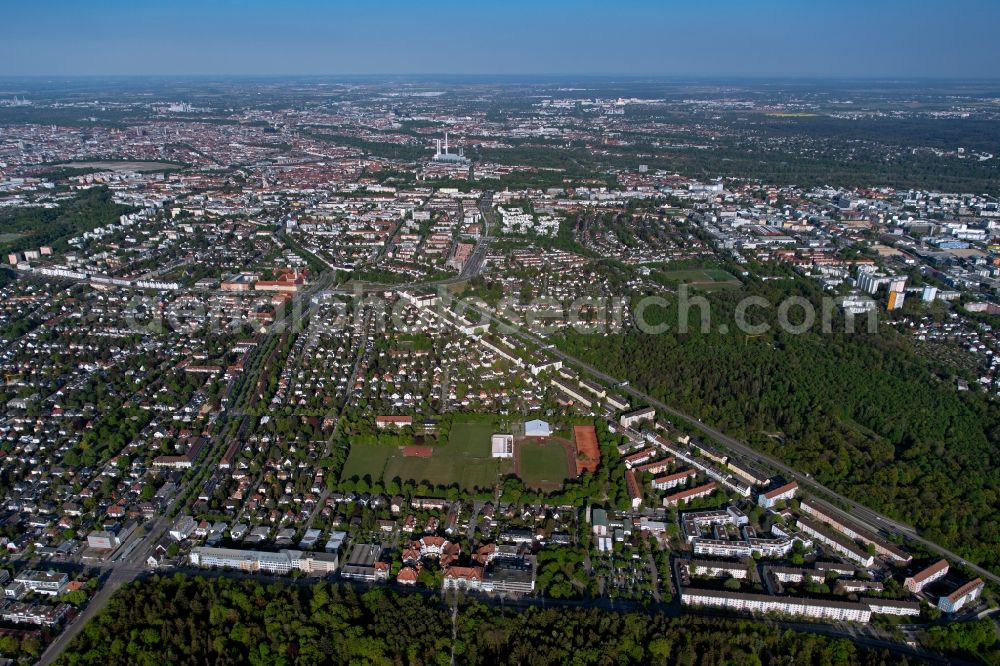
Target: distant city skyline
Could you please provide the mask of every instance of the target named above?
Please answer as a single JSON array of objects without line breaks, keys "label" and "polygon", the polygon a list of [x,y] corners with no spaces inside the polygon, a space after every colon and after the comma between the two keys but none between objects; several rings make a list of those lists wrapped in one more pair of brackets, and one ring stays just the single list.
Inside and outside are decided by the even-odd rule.
[{"label": "distant city skyline", "polygon": [[255,0],[185,0],[151,4],[113,0],[92,4],[56,0],[43,3],[14,3],[5,7],[0,32],[0,76],[43,75],[350,75],[407,74],[528,75],[557,74],[773,77],[866,77],[997,78],[1000,74],[1000,45],[992,33],[1000,20],[1000,3],[978,0],[945,2],[886,0],[813,3],[788,0],[689,2],[629,0],[613,4],[589,1],[534,4],[519,0],[502,3],[443,2],[411,3],[389,0],[375,6],[302,0],[278,3]]}]

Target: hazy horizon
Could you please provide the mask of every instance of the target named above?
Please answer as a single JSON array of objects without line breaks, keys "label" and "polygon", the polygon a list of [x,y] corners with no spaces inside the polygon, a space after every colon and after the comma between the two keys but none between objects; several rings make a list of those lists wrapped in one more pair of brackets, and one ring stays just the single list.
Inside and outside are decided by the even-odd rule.
[{"label": "hazy horizon", "polygon": [[408,79],[420,82],[431,82],[437,79],[478,81],[509,80],[513,82],[539,80],[569,81],[573,79],[592,80],[662,81],[683,83],[724,82],[811,83],[932,82],[960,85],[970,83],[1000,83],[1000,73],[993,76],[964,77],[908,75],[837,76],[833,75],[736,75],[714,74],[695,75],[630,72],[606,73],[571,72],[505,73],[429,72],[310,73],[290,72],[260,74],[255,73],[217,72],[192,73],[176,72],[119,74],[115,73],[62,73],[0,74],[0,81],[27,80],[90,79],[100,80],[159,79],[175,80],[200,79],[267,80],[308,79],[348,80],[352,79],[382,82],[392,78]]},{"label": "hazy horizon", "polygon": [[372,7],[299,0],[277,6],[260,0],[182,0],[163,6],[108,0],[98,7],[62,0],[41,5],[19,4],[5,8],[5,20],[0,29],[0,76],[171,76],[634,76],[696,78],[811,79],[996,79],[1000,70],[1000,47],[992,33],[1000,18],[1000,5],[982,0],[959,0],[951,3],[889,0],[869,4],[854,0],[821,6],[784,0],[765,0],[754,4],[725,0],[704,4],[631,0],[611,6],[585,0],[577,3],[551,2],[539,7],[523,1],[480,4],[445,2],[417,5],[391,0]]}]

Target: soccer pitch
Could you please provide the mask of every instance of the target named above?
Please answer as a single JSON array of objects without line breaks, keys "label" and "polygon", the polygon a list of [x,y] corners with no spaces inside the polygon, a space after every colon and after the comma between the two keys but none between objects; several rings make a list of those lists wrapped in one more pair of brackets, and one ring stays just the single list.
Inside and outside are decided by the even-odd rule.
[{"label": "soccer pitch", "polygon": [[490,423],[472,422],[454,422],[451,427],[447,444],[433,444],[433,455],[426,458],[404,456],[401,447],[377,444],[353,444],[342,474],[343,479],[368,476],[374,481],[389,481],[396,478],[435,485],[449,486],[456,483],[465,490],[493,488],[500,475],[512,472],[512,461],[492,458],[490,454],[490,438],[494,431],[494,425]]}]

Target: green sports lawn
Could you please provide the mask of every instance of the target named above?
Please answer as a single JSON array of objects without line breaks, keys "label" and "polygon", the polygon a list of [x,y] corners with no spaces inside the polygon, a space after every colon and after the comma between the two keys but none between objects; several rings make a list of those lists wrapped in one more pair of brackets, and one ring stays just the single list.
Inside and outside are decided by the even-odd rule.
[{"label": "green sports lawn", "polygon": [[367,476],[374,480],[380,479],[389,456],[397,451],[396,447],[386,445],[370,444],[356,444],[351,446],[350,453],[342,471],[341,479],[349,479],[354,477],[363,478]]},{"label": "green sports lawn", "polygon": [[685,283],[700,287],[706,287],[714,285],[729,285],[738,286],[740,283],[738,279],[724,270],[720,269],[707,268],[701,269],[690,269],[666,270],[661,272],[663,276],[669,280],[679,283]]},{"label": "green sports lawn", "polygon": [[526,441],[520,444],[519,457],[520,476],[527,486],[543,490],[552,490],[560,488],[569,476],[565,450],[559,442],[550,441]]},{"label": "green sports lawn", "polygon": [[512,461],[493,459],[490,454],[490,438],[496,428],[490,423],[475,423],[457,422],[452,424],[447,444],[433,446],[434,452],[430,458],[404,457],[400,448],[388,445],[370,444],[356,444],[352,446],[342,474],[342,479],[369,476],[374,480],[391,480],[395,478],[446,486],[457,482],[463,489],[492,488],[498,480],[498,474],[510,473],[512,466]]}]

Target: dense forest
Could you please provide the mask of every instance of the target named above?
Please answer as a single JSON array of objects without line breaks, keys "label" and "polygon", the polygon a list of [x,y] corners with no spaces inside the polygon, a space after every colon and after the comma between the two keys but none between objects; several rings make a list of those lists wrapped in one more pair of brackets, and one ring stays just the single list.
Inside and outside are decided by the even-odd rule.
[{"label": "dense forest", "polygon": [[105,225],[117,222],[120,216],[133,211],[131,207],[114,203],[108,188],[99,187],[85,190],[70,201],[54,208],[14,208],[0,211],[0,250],[7,252],[34,249],[49,244],[57,249],[66,249],[66,241],[73,236]]},{"label": "dense forest", "polygon": [[988,664],[1000,664],[1000,650],[997,646],[996,626],[990,618],[981,620],[930,627],[921,633],[921,643],[931,649],[973,660],[978,660]]},{"label": "dense forest", "polygon": [[452,611],[437,598],[414,593],[402,594],[379,588],[364,591],[328,584],[263,584],[258,581],[178,575],[129,584],[123,588],[69,646],[59,663],[65,665],[251,664],[272,666],[284,664],[536,664],[787,664],[837,666],[906,663],[899,656],[859,648],[847,640],[778,629],[765,625],[732,620],[607,612],[595,609],[504,609],[469,600],[460,602],[453,626]]},{"label": "dense forest", "polygon": [[[997,195],[997,174],[996,165],[986,162],[940,158],[930,155],[904,152],[888,157],[860,154],[845,158],[828,156],[819,151],[819,155],[803,155],[790,151],[774,151],[761,147],[744,148],[734,145],[709,151],[695,149],[662,151],[648,161],[650,168],[659,168],[696,178],[709,179],[721,176],[759,181],[779,186],[818,187],[823,186],[846,187],[894,187],[900,189],[916,188],[950,192],[983,192]],[[627,164],[631,157],[624,153],[618,155],[615,164]]]},{"label": "dense forest", "polygon": [[[907,339],[883,321],[875,334],[863,333],[864,322],[856,322],[858,333],[846,333],[843,322],[834,320],[831,333],[822,333],[818,324],[799,336],[776,326],[776,306],[749,309],[751,323],[769,322],[771,331],[754,337],[739,333],[733,319],[738,300],[754,294],[774,305],[794,294],[818,303],[821,295],[807,280],[751,281],[744,289],[703,294],[711,306],[711,332],[701,333],[698,306],[689,309],[690,333],[678,333],[678,298],[661,314],[672,328],[658,336],[633,330],[617,335],[595,336],[569,332],[558,341],[564,350],[616,376],[629,378],[636,387],[807,472],[826,485],[887,514],[914,524],[926,535],[974,561],[1000,572],[1000,468],[1000,407],[981,392],[957,392],[953,376],[945,369],[934,368],[914,353]],[[719,333],[720,323],[729,327],[729,333]]]}]

